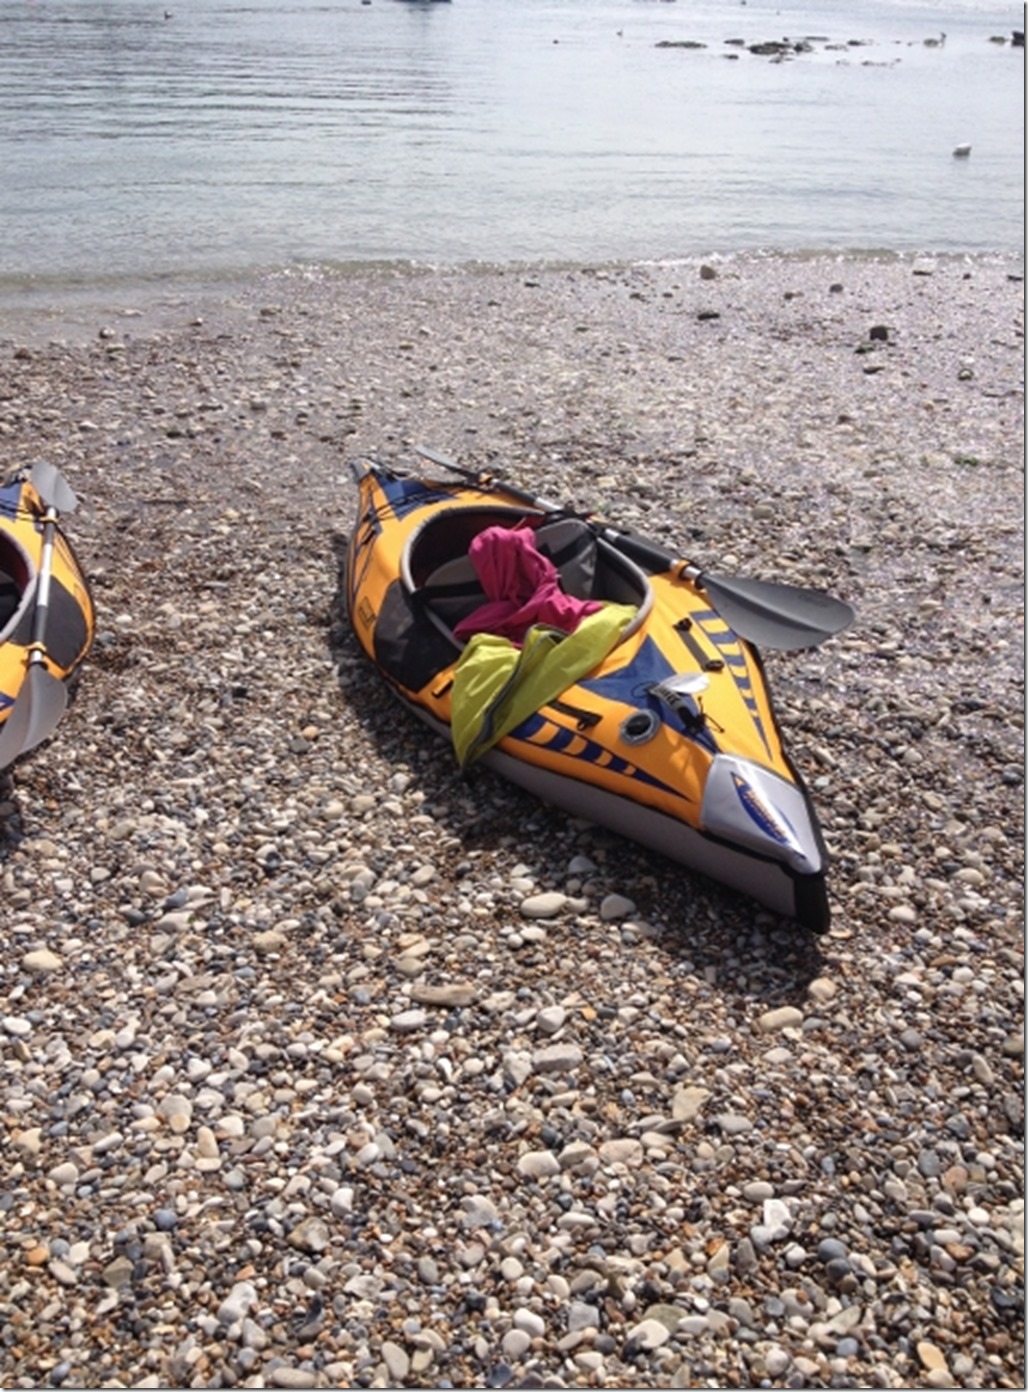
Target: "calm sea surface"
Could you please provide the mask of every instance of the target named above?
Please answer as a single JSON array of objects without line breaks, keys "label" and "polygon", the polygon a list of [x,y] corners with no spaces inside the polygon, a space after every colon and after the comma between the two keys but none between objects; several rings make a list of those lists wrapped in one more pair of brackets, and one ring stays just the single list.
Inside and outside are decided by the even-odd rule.
[{"label": "calm sea surface", "polygon": [[[389,261],[441,264],[667,259],[752,249],[1021,252],[1024,234],[1024,66],[1010,34],[1023,26],[1023,7],[984,0],[856,0],[853,4],[706,0],[165,0],[0,0],[0,301],[117,286],[221,281],[265,269]],[[785,38],[811,41],[812,50],[778,62],[739,45]]]}]

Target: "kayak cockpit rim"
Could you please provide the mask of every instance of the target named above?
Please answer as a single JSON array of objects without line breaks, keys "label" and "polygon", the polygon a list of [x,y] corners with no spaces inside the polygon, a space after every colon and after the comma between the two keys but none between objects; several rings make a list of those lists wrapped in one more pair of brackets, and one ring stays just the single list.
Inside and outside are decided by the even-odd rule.
[{"label": "kayak cockpit rim", "polygon": [[635,633],[646,620],[654,603],[652,586],[644,571],[580,518],[493,503],[449,507],[423,520],[408,537],[400,559],[401,582],[408,592],[419,597],[432,621],[447,633],[486,599],[468,550],[476,535],[493,525],[513,528],[526,525],[533,528],[538,549],[551,560],[559,573],[562,589],[572,597],[634,606],[635,612],[618,637],[619,644]]}]

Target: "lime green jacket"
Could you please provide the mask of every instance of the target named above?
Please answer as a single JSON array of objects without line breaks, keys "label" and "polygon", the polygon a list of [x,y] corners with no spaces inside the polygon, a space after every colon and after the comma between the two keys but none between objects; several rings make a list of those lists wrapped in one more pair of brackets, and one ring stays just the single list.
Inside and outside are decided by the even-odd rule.
[{"label": "lime green jacket", "polygon": [[528,630],[520,650],[505,638],[486,633],[475,634],[467,644],[455,669],[451,719],[452,737],[458,761],[463,768],[483,754],[530,715],[560,695],[584,675],[596,668],[615,644],[637,610],[632,605],[608,604],[584,618],[570,635],[549,626],[537,625]]}]

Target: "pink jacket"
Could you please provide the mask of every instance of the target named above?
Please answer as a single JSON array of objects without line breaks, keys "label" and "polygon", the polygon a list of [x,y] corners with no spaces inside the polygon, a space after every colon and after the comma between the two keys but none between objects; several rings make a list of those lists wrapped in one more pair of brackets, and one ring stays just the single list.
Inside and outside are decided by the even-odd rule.
[{"label": "pink jacket", "polygon": [[529,628],[536,624],[544,624],[570,633],[574,631],[581,619],[603,607],[600,602],[577,599],[563,592],[558,571],[551,561],[537,550],[533,530],[527,527],[512,529],[495,526],[478,533],[469,546],[469,554],[488,600],[454,628],[455,637],[466,639],[478,632],[488,632],[520,644]]}]

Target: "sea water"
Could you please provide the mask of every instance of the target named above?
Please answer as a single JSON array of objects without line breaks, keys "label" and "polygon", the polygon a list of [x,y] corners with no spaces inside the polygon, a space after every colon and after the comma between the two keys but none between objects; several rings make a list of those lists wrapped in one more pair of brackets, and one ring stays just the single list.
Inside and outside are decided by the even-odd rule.
[{"label": "sea water", "polygon": [[[1010,39],[1023,22],[1022,7],[988,0],[860,0],[845,6],[826,0],[450,0],[0,0],[0,300],[122,285],[227,280],[267,269],[389,261],[439,264],[676,259],[761,248],[773,251],[1019,252],[1024,244],[1024,53]],[[786,39],[799,47],[782,56],[757,56],[749,45]]]}]

